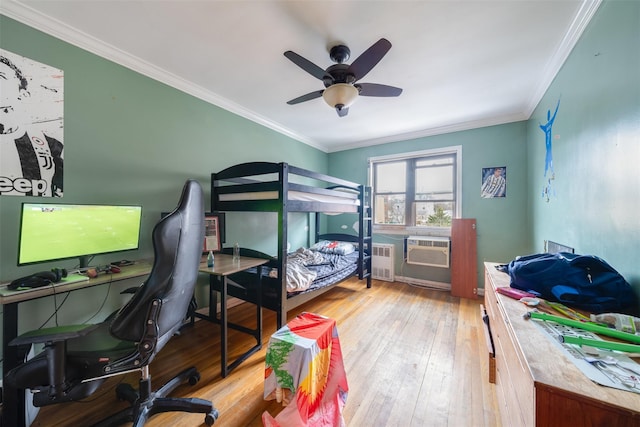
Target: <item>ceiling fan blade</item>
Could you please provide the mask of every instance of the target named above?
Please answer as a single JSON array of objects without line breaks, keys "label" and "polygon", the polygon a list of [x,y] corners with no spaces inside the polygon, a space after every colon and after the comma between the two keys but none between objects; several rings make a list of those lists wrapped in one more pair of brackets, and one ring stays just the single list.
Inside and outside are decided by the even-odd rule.
[{"label": "ceiling fan blade", "polygon": [[336,108],[337,113],[339,117],[343,117],[347,116],[349,109],[349,107],[344,107],[340,108]]},{"label": "ceiling fan blade", "polygon": [[315,91],[301,96],[293,99],[289,101],[287,101],[287,104],[292,105],[307,101],[321,97],[324,91],[325,90],[321,90],[319,91]]},{"label": "ceiling fan blade", "polygon": [[363,83],[355,85],[360,89],[359,96],[382,97],[397,97],[402,93],[403,89],[396,87],[386,85],[371,83]]},{"label": "ceiling fan blade", "polygon": [[323,69],[301,56],[292,51],[287,51],[283,53],[285,57],[286,57],[305,71],[320,80],[327,78],[332,79],[332,77]]},{"label": "ceiling fan blade", "polygon": [[357,81],[364,77],[388,52],[392,45],[387,39],[381,38],[358,57],[353,62],[348,69],[348,73],[355,76],[355,81]]}]

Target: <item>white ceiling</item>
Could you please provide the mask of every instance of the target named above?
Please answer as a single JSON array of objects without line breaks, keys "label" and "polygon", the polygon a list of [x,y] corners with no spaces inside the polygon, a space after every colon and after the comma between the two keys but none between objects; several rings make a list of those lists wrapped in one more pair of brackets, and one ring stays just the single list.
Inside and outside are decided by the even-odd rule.
[{"label": "white ceiling", "polygon": [[[528,119],[594,13],[601,0],[336,1],[158,0],[93,0],[1,0],[0,13],[177,88],[324,151],[328,152]],[[360,97],[351,107],[348,116],[341,118],[320,98],[291,106],[286,101],[325,86],[282,55],[290,49],[324,69],[333,64],[327,50],[339,42],[351,48],[351,62],[382,36],[394,44],[383,60],[359,82],[378,83],[404,88],[399,98]]]}]

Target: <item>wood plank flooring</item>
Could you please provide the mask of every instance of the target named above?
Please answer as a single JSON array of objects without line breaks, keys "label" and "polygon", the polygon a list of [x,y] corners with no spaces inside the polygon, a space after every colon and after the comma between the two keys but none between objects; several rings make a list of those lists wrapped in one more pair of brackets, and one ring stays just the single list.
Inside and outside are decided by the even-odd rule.
[{"label": "wood plank flooring", "polygon": [[[319,313],[336,319],[350,391],[343,413],[347,426],[500,426],[494,386],[488,383],[488,362],[479,310],[480,300],[474,301],[453,297],[447,292],[425,289],[404,284],[374,281],[371,289],[366,289],[365,283],[352,279],[290,313],[290,318],[303,311]],[[264,346],[224,379],[220,377],[219,326],[202,321],[187,327],[167,344],[150,366],[154,389],[184,368],[195,365],[201,372],[201,381],[194,386],[182,385],[173,394],[211,399],[221,415],[215,426],[235,427],[262,426],[261,415],[266,410],[275,416],[282,408],[278,403],[263,400],[264,358],[269,337],[276,329],[275,313],[264,310]],[[115,399],[114,388],[123,378],[114,378],[107,381],[98,392],[85,401],[51,406],[42,409],[32,426],[82,426],[90,424],[127,405]],[[199,414],[168,413],[155,415],[146,425],[150,427],[169,426],[201,426],[205,417]],[[247,303],[230,309],[230,320],[253,327],[255,310]],[[230,361],[252,344],[251,338],[236,331],[230,330]],[[129,374],[123,380],[136,385],[138,376]]]}]

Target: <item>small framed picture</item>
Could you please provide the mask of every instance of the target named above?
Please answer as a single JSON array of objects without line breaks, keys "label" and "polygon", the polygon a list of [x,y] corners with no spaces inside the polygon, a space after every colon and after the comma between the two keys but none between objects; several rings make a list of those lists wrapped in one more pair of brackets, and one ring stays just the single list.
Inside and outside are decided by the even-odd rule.
[{"label": "small framed picture", "polygon": [[219,217],[216,215],[205,215],[205,228],[204,245],[203,250],[204,252],[213,251],[219,251],[221,248],[219,221]]},{"label": "small framed picture", "polygon": [[482,174],[481,197],[484,198],[493,198],[506,197],[506,166],[496,167],[482,168]]}]

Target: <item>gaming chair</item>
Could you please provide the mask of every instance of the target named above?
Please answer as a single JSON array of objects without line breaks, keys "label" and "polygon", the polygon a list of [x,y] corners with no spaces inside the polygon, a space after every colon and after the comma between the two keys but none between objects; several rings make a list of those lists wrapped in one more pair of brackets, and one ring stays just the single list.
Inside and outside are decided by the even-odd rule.
[{"label": "gaming chair", "polygon": [[184,381],[194,384],[201,378],[195,366],[185,370],[157,391],[152,392],[149,365],[157,354],[182,325],[194,292],[202,250],[202,241],[204,234],[204,213],[202,187],[195,181],[190,179],[185,183],[178,207],[158,222],[152,232],[154,259],[150,274],[128,302],[115,314],[100,324],[56,327],[29,332],[12,341],[11,345],[45,344],[45,349],[42,353],[9,372],[5,381],[5,387],[35,390],[33,401],[36,407],[83,399],[95,392],[107,376],[140,370],[141,376],[137,392],[128,384],[121,384],[116,390],[118,397],[131,403],[130,407],[97,424],[101,426],[121,424],[130,421],[135,426],[142,426],[148,418],[156,413],[174,411],[204,413],[206,425],[212,425],[219,416],[211,401],[189,398],[170,398],[164,397]]}]

